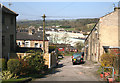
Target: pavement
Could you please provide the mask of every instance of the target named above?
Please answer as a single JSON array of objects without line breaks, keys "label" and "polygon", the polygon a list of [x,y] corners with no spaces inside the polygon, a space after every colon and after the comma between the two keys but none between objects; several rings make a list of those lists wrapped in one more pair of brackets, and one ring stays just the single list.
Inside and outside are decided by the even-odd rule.
[{"label": "pavement", "polygon": [[89,81],[87,82],[92,81],[96,81],[94,82],[101,81],[102,83],[102,80],[98,74],[97,76],[97,70],[99,66],[99,64],[89,61],[85,61],[85,63],[83,64],[73,65],[72,62],[71,56],[65,56],[59,63],[58,67],[57,68],[53,68],[50,74],[49,74],[42,78],[35,79],[34,82],[37,81],[35,82],[46,81]]}]

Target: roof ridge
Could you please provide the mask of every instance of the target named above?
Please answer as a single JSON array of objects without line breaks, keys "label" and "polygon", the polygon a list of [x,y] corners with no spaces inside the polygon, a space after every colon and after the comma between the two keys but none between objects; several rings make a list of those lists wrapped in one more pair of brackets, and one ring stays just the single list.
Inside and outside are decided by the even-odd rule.
[{"label": "roof ridge", "polygon": [[3,7],[9,11],[10,11],[16,15],[18,15],[18,14],[9,8],[3,5],[3,4],[0,4],[0,7],[2,5],[2,7]]}]

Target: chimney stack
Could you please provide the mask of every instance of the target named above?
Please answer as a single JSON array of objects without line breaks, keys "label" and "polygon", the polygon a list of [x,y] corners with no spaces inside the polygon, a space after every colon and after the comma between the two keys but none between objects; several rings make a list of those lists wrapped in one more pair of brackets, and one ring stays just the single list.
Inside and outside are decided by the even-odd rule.
[{"label": "chimney stack", "polygon": [[32,35],[33,33],[31,29],[29,29],[28,32],[29,35]]},{"label": "chimney stack", "polygon": [[115,11],[120,9],[120,7],[115,7],[114,10]]}]

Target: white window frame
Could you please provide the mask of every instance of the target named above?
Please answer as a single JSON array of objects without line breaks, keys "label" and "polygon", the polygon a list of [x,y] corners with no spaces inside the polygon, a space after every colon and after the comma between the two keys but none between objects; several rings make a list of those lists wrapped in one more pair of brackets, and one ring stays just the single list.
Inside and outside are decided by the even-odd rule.
[{"label": "white window frame", "polygon": [[[22,45],[22,41],[18,41],[17,44],[19,46],[21,46]],[[20,45],[19,44],[20,42]]]},{"label": "white window frame", "polygon": [[[25,47],[30,47],[30,41],[25,41]],[[29,45],[26,45],[26,43]],[[28,42],[28,43],[27,43]]]},{"label": "white window frame", "polygon": [[39,48],[39,44],[38,42],[36,46],[35,44],[37,43],[34,44],[35,48]]}]

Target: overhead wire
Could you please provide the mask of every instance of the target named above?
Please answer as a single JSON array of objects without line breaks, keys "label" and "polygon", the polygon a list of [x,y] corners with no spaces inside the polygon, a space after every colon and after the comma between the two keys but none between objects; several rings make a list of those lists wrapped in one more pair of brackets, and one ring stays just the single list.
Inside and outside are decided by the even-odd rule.
[{"label": "overhead wire", "polygon": [[[24,16],[33,17],[35,19],[42,19],[41,15],[33,14],[29,13],[28,14],[26,10],[26,12],[21,12],[24,11],[20,9],[22,8],[16,7],[18,12],[20,13],[20,15]],[[56,16],[48,16],[50,15],[46,16],[46,19],[72,19],[83,18],[79,16],[58,16],[60,15]],[[39,13],[41,11],[37,10],[35,9],[37,8],[32,8],[34,7],[27,5],[29,4],[24,3],[23,7],[24,5],[25,8],[29,8],[33,11],[31,12],[35,12]],[[73,3],[72,2],[70,3],[67,5],[66,5],[57,12],[58,13],[52,12],[57,15],[57,14],[61,12],[67,8],[69,8]],[[12,5],[13,6],[14,6],[13,2]]]}]

